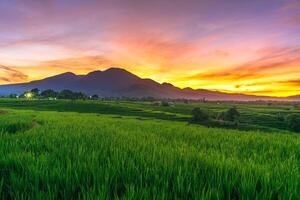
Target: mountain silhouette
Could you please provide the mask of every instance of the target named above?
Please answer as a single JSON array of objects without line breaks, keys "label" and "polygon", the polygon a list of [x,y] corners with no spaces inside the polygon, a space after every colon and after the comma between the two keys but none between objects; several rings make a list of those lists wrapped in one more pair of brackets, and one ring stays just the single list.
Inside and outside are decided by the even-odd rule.
[{"label": "mountain silhouette", "polygon": [[20,94],[33,88],[38,88],[41,90],[52,89],[58,91],[66,89],[83,92],[89,95],[97,94],[102,97],[135,97],[139,98],[144,97],[165,98],[176,99],[201,99],[205,98],[207,100],[225,100],[244,101],[267,100],[300,100],[300,96],[296,96],[285,98],[279,98],[273,97],[226,93],[201,89],[196,89],[187,88],[181,89],[169,83],[163,83],[161,84],[150,79],[143,79],[124,69],[118,68],[111,68],[104,71],[95,71],[91,72],[86,75],[76,75],[70,72],[65,73],[39,80],[33,81],[26,83],[4,85],[0,85],[0,95],[8,95],[13,93]]}]

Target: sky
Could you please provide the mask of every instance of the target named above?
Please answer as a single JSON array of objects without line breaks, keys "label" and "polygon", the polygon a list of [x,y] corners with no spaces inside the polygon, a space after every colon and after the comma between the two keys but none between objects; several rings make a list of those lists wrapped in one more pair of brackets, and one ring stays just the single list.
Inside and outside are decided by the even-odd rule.
[{"label": "sky", "polygon": [[104,70],[111,67],[118,67],[123,68],[143,78],[150,78],[161,83],[168,82],[181,88],[190,87],[196,89],[206,89],[234,93],[275,96],[287,96],[300,94],[300,0],[181,0],[30,0],[0,0],[0,84],[27,82],[70,71],[80,75],[96,70]]}]

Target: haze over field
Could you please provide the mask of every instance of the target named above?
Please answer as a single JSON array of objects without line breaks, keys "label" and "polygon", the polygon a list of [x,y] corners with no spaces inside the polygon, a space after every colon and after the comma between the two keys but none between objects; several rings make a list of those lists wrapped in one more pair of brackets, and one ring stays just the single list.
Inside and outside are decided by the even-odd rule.
[{"label": "haze over field", "polygon": [[0,0],[0,84],[8,84],[26,82],[43,78],[69,71],[79,74],[84,74],[96,70],[104,70],[112,66],[122,67],[143,78],[150,78],[160,83],[167,82],[181,88],[188,87],[220,91],[224,92],[274,96],[290,96],[300,94],[300,2],[296,0],[262,0],[245,1],[233,0],[224,2],[220,0],[189,0],[185,1],[175,0],[148,1],[142,0],[70,0]]}]

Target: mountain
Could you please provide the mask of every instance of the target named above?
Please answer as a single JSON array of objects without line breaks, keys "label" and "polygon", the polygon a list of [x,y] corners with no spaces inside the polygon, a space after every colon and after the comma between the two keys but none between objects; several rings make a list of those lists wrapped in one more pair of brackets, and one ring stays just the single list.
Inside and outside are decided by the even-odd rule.
[{"label": "mountain", "polygon": [[232,94],[220,92],[201,89],[193,90],[195,89],[187,88],[181,89],[176,87],[169,83],[163,83],[161,84],[150,79],[143,79],[121,68],[111,68],[104,71],[95,71],[91,72],[86,75],[76,75],[73,73],[69,72],[39,80],[26,83],[4,85],[0,85],[0,95],[8,95],[12,93],[20,94],[33,88],[38,88],[41,90],[52,89],[58,91],[66,89],[83,92],[89,95],[97,94],[103,97],[152,97],[156,98],[187,99],[200,99],[230,101],[228,100],[241,101],[272,100],[300,100],[300,96],[296,96],[285,98],[281,98],[262,96],[257,96],[241,94]]}]

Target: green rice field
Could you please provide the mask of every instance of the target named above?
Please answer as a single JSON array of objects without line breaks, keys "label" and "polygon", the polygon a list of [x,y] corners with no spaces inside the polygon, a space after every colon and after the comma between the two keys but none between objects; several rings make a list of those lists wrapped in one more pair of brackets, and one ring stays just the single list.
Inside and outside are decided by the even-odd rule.
[{"label": "green rice field", "polygon": [[[0,199],[171,199],[300,199],[300,134],[287,130],[284,121],[278,119],[278,113],[285,115],[293,113],[300,113],[300,109],[293,104],[239,103],[222,102],[198,103],[175,103],[167,107],[157,106],[150,102],[105,101],[26,100],[0,99]],[[198,107],[208,109],[213,113],[225,110],[234,105],[241,113],[241,123],[248,124],[251,130],[210,127],[188,123],[193,108]]]}]

